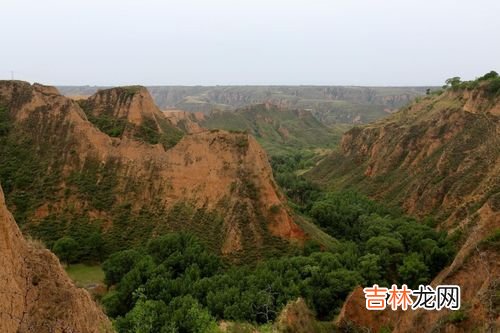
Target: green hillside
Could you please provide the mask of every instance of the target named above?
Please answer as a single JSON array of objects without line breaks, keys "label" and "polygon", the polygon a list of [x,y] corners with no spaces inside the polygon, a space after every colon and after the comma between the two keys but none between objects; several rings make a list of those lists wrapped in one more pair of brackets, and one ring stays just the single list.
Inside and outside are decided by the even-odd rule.
[{"label": "green hillside", "polygon": [[240,109],[234,112],[221,111],[212,113],[202,122],[202,126],[212,129],[222,129],[234,131],[246,131],[255,136],[262,145],[271,156],[278,155],[284,153],[293,153],[300,149],[312,150],[320,148],[333,148],[338,144],[343,132],[350,127],[347,125],[337,125],[334,127],[329,127],[323,124],[307,111],[285,109],[272,105],[259,104]]}]

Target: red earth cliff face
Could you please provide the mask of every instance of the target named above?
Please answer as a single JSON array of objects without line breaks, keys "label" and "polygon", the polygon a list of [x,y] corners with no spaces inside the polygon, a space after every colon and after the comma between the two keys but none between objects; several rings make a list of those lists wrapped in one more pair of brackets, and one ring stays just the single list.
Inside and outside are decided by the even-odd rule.
[{"label": "red earth cliff face", "polygon": [[0,187],[0,332],[4,333],[25,332],[112,332],[111,324],[107,318],[85,290],[75,287],[66,274],[55,255],[49,251],[25,240],[11,214],[6,208],[3,193]]},{"label": "red earth cliff face", "polygon": [[[305,233],[295,224],[284,199],[272,176],[272,171],[265,153],[253,137],[244,133],[232,133],[215,130],[205,130],[190,134],[186,133],[175,146],[165,149],[161,144],[149,144],[126,134],[118,138],[110,137],[98,129],[89,119],[78,103],[45,86],[32,86],[23,82],[5,81],[0,83],[0,100],[9,107],[10,113],[15,119],[16,130],[31,138],[38,153],[53,164],[62,166],[61,182],[54,201],[40,206],[29,218],[34,223],[69,206],[111,223],[110,209],[96,210],[84,199],[75,195],[64,195],[65,190],[73,188],[68,179],[76,172],[85,171],[89,163],[105,166],[112,165],[117,181],[113,190],[116,205],[130,203],[133,211],[138,212],[143,209],[167,211],[179,203],[188,203],[196,208],[215,212],[224,219],[216,236],[223,239],[219,249],[223,254],[235,253],[249,247],[258,248],[265,245],[267,234],[286,240],[303,241]],[[157,131],[167,131],[176,124],[165,118],[154,104],[146,89],[135,87],[110,89],[90,97],[86,105],[94,116],[107,112],[114,117],[122,117],[139,127],[145,119],[154,119],[158,125]],[[47,147],[57,147],[57,154],[43,151]],[[185,227],[180,225],[173,231],[182,231]],[[242,222],[242,215],[247,218]]]}]

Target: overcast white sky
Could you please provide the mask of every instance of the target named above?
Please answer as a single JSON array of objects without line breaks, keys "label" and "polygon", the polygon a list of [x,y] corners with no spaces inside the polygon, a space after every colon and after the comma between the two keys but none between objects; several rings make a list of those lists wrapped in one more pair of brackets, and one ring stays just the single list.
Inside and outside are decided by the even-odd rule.
[{"label": "overcast white sky", "polygon": [[9,79],[11,69],[16,78],[56,85],[88,85],[158,84],[171,85],[260,84],[407,85],[440,85],[447,77],[456,76],[471,79],[493,69],[500,71],[500,0],[247,0],[43,0],[0,0],[0,79]]}]

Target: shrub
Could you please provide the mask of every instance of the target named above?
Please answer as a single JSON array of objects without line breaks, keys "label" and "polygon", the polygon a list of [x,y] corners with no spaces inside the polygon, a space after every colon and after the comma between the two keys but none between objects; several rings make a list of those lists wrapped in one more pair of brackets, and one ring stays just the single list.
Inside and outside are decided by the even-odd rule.
[{"label": "shrub", "polygon": [[78,248],[78,244],[73,238],[69,237],[63,237],[56,241],[52,249],[53,252],[64,262],[68,264],[74,263],[76,259],[77,255]]}]

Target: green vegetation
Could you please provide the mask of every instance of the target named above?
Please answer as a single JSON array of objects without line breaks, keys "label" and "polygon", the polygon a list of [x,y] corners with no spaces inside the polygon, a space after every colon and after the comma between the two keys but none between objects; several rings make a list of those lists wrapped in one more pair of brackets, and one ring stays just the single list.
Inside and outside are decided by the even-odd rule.
[{"label": "green vegetation", "polygon": [[103,113],[105,114],[95,115],[92,111],[92,106],[88,100],[78,100],[77,102],[84,111],[86,115],[88,120],[93,124],[101,131],[105,133],[111,137],[121,137],[125,131],[126,128],[132,125],[125,119],[121,119],[111,114]]},{"label": "green vegetation", "polygon": [[69,237],[62,237],[54,243],[52,250],[62,261],[68,264],[75,262],[77,254],[78,248],[78,244],[73,238]]},{"label": "green vegetation", "polygon": [[314,166],[321,157],[311,152],[301,151],[293,154],[281,155],[271,157],[271,164],[276,182],[278,183],[284,192],[292,201],[299,210],[302,211],[309,209],[314,200],[318,198],[320,191],[319,187],[297,174],[302,170],[308,169]]},{"label": "green vegetation", "polygon": [[461,309],[455,311],[451,311],[445,318],[444,322],[446,323],[450,323],[455,325],[459,325],[463,322],[469,319],[469,313],[471,309],[471,308],[470,304],[462,304],[462,305]]},{"label": "green vegetation", "polygon": [[359,266],[364,283],[370,284],[377,283],[384,285],[395,283],[405,283],[412,286],[427,282],[449,262],[454,254],[454,243],[442,232],[436,232],[433,228],[436,224],[433,219],[427,218],[421,222],[403,215],[399,209],[391,208],[375,202],[354,191],[326,192],[297,173],[298,169],[304,168],[304,160],[307,161],[307,156],[297,155],[277,158],[271,160],[276,179],[291,201],[292,206],[301,213],[310,217],[324,232],[340,241],[335,244],[330,244],[329,250],[349,253],[352,266],[346,266],[351,269]]},{"label": "green vegetation", "polygon": [[[107,105],[103,112],[96,114],[95,107],[90,100],[80,100],[78,103],[85,113],[89,121],[93,124],[101,131],[111,137],[122,137],[126,132],[131,133],[135,139],[151,144],[162,144],[165,149],[173,147],[183,136],[183,132],[179,129],[170,124],[168,120],[160,117],[156,119],[145,117],[140,125],[131,124],[126,118],[121,118],[113,114],[113,105]],[[131,87],[116,88],[120,94],[118,104],[122,103],[126,103],[142,88],[139,86],[129,86]],[[106,90],[100,93],[106,93]]]},{"label": "green vegetation", "polygon": [[[428,282],[450,261],[454,254],[454,243],[442,232],[436,232],[433,228],[436,224],[433,219],[427,218],[421,222],[403,215],[399,209],[390,208],[375,202],[354,191],[325,192],[316,185],[298,174],[296,171],[307,167],[308,156],[300,154],[289,156],[273,157],[271,161],[277,182],[281,186],[295,208],[307,218],[298,219],[303,222],[309,217],[329,235],[340,241],[335,244],[330,243],[329,250],[333,251],[348,252],[353,265],[347,267],[353,269],[357,266],[365,284],[377,283],[384,285],[392,283],[405,283],[412,286]],[[315,236],[320,240],[324,237]],[[308,244],[314,248],[315,244]]]},{"label": "green vegetation", "polygon": [[[34,151],[35,141],[16,128],[6,108],[0,106],[0,182],[6,196],[7,203],[11,209],[19,225],[25,224],[28,215],[43,203],[53,198],[58,189],[58,184],[60,180],[61,166],[42,157]],[[49,154],[61,154],[53,144],[54,139],[47,135],[41,134],[36,137],[37,143]],[[39,113],[35,110],[26,121],[30,124],[44,120]],[[64,131],[64,125],[59,130]]]},{"label": "green vegetation", "polygon": [[309,213],[314,219],[326,232],[340,240],[343,247],[350,248],[354,260],[358,260],[359,264],[363,267],[360,273],[368,284],[379,282],[380,284],[405,283],[412,287],[427,282],[449,262],[454,254],[454,246],[447,238],[445,232],[437,232],[430,227],[411,218],[403,216],[400,212],[387,208],[353,192],[341,192],[337,193],[328,193],[314,203]]},{"label": "green vegetation", "polygon": [[493,230],[493,232],[480,242],[479,246],[484,249],[490,249],[496,251],[500,251],[500,228],[497,228]]},{"label": "green vegetation", "polygon": [[99,163],[97,159],[93,158],[87,158],[84,163],[83,167],[81,171],[72,173],[69,178],[68,183],[77,187],[77,192],[80,197],[89,201],[92,207],[99,210],[103,210],[107,209],[113,205],[115,201],[114,191],[118,182],[116,171],[118,167],[118,163],[108,159],[104,164]]},{"label": "green vegetation", "polygon": [[66,271],[70,277],[79,287],[83,287],[102,284],[104,280],[104,272],[100,265],[74,264],[66,267]]},{"label": "green vegetation", "polygon": [[[259,263],[255,266],[240,266],[226,267],[218,257],[208,253],[195,238],[186,234],[174,235],[160,237],[150,241],[147,246],[134,251],[123,252],[112,256],[103,265],[107,283],[119,281],[115,286],[115,290],[106,296],[103,301],[109,315],[117,318],[117,327],[120,332],[127,332],[138,323],[135,319],[136,312],[146,311],[146,316],[154,318],[170,318],[157,328],[167,325],[179,328],[180,324],[195,327],[200,320],[205,323],[212,322],[216,319],[251,322],[261,324],[275,320],[280,310],[290,301],[300,296],[305,298],[319,318],[330,318],[340,307],[344,298],[362,279],[358,272],[344,268],[342,263],[349,259],[343,253],[314,253],[309,256],[288,257],[269,260]],[[170,315],[174,309],[181,311],[178,315],[187,321],[182,323],[174,321]],[[187,320],[189,311],[194,311],[196,315]]]},{"label": "green vegetation", "polygon": [[0,137],[2,137],[7,136],[12,126],[9,117],[10,119],[7,108],[0,106]]},{"label": "green vegetation", "polygon": [[[325,250],[313,242],[308,243],[300,254],[261,261],[251,265],[227,266],[217,256],[207,253],[199,241],[187,234],[163,236],[150,241],[147,246],[114,254],[103,265],[108,286],[115,285],[115,290],[102,300],[109,314],[117,319],[117,327],[120,332],[126,332],[140,323],[135,318],[137,312],[149,318],[168,318],[173,312],[172,304],[187,304],[184,314],[179,314],[183,319],[191,309],[196,313],[193,325],[199,320],[208,323],[223,319],[234,322],[250,322],[258,325],[273,322],[279,313],[288,302],[302,296],[319,320],[330,320],[339,310],[343,301],[354,286],[375,284],[385,285],[406,283],[411,287],[426,283],[449,262],[454,253],[454,248],[443,232],[437,232],[429,227],[353,192],[319,193],[309,209],[304,209],[325,231],[338,239]],[[164,323],[177,328],[179,323],[169,320]]]},{"label": "green vegetation", "polygon": [[273,328],[271,324],[257,325],[253,325],[249,323],[239,322],[227,322],[226,332],[229,333],[255,333],[256,331],[262,333],[274,333]]},{"label": "green vegetation", "polygon": [[[84,262],[99,262],[107,255],[107,245],[111,242],[106,233],[104,236],[99,221],[92,221],[87,217],[68,213],[66,214],[50,214],[38,223],[29,224],[25,226],[26,231],[32,236],[41,240],[59,256],[61,260],[67,263]],[[69,247],[69,251],[65,248]]]},{"label": "green vegetation", "polygon": [[87,114],[88,120],[92,123],[101,131],[105,133],[111,137],[121,137],[123,134],[126,128],[129,123],[124,119],[120,119],[115,117],[104,115],[95,117],[91,114]]},{"label": "green vegetation", "polygon": [[254,105],[249,107],[235,111],[218,112],[214,112],[202,122],[202,126],[212,129],[222,129],[231,131],[246,132],[251,134],[255,137],[268,153],[272,156],[294,153],[298,150],[310,150],[318,148],[330,148],[335,146],[339,141],[342,134],[349,126],[342,126],[338,125],[331,128],[324,125],[313,116],[310,112],[284,109],[281,109],[275,106]]},{"label": "green vegetation", "polygon": [[157,123],[154,119],[150,118],[145,118],[140,126],[136,126],[133,131],[135,139],[141,140],[150,144],[157,144],[159,143],[163,145],[165,149],[173,147],[183,136],[183,132],[173,126],[165,119],[159,119]]},{"label": "green vegetation", "polygon": [[135,85],[131,86],[125,86],[117,89],[122,89],[127,97],[131,97],[140,91],[143,87],[138,85]]},{"label": "green vegetation", "polygon": [[455,91],[464,89],[467,90],[475,89],[479,88],[483,89],[490,98],[494,98],[500,96],[500,77],[498,73],[494,71],[490,71],[490,72],[480,77],[475,80],[467,81],[461,81],[460,77],[454,77],[446,80],[446,85],[442,88],[446,89],[450,89]]}]

